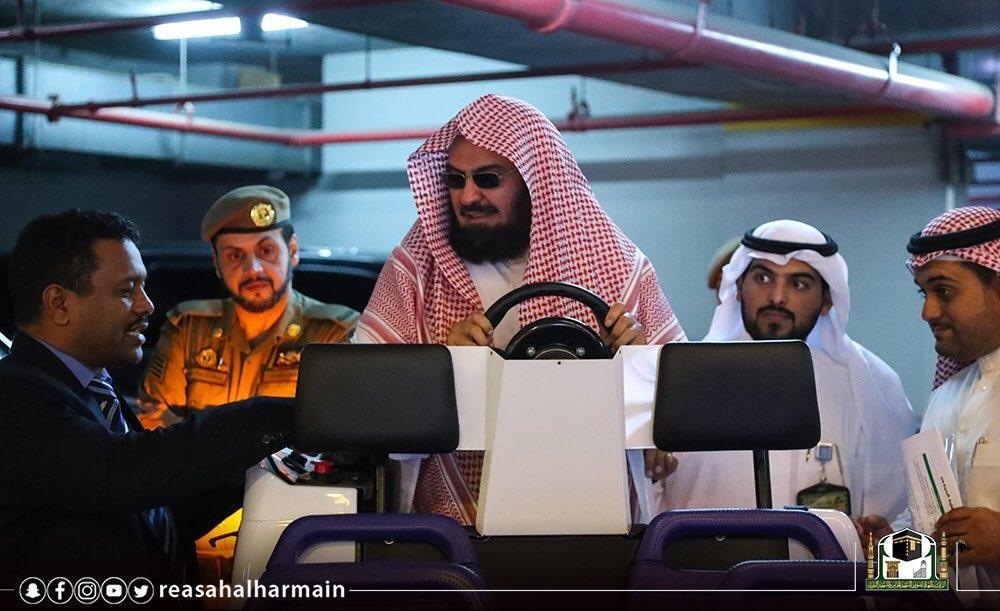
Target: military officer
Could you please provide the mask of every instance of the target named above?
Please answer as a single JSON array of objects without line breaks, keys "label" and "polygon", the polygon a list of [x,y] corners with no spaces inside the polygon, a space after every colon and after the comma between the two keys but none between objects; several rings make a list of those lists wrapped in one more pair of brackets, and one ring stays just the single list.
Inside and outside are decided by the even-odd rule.
[{"label": "military officer", "polygon": [[[291,397],[295,395],[300,351],[309,343],[334,343],[346,341],[353,332],[359,313],[345,306],[321,303],[291,289],[292,269],[299,263],[298,244],[290,219],[289,196],[275,187],[257,185],[237,188],[218,199],[207,212],[201,226],[201,239],[211,243],[215,270],[231,297],[224,299],[184,301],[168,313],[138,393],[139,419],[147,429],[168,426],[183,419],[187,413],[258,395]],[[204,584],[230,580],[235,534],[242,518],[239,510],[195,542]],[[233,490],[237,498],[243,491]]]},{"label": "military officer", "polygon": [[232,297],[221,300],[193,300],[179,304],[169,312],[139,391],[140,420],[147,429],[166,426],[181,420],[186,413],[257,395],[294,396],[300,350],[309,343],[334,343],[348,340],[359,314],[347,307],[319,302],[291,289],[292,270],[298,263],[298,242],[290,222],[289,197],[275,187],[255,185],[237,188],[221,197],[206,213],[201,228],[202,239],[212,244],[215,270]]}]

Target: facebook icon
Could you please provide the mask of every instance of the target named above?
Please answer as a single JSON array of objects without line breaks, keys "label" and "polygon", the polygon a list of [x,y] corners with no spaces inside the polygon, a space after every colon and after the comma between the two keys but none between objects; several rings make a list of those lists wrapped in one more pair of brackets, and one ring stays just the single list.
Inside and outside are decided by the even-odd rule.
[{"label": "facebook icon", "polygon": [[69,601],[73,596],[73,584],[69,579],[61,577],[56,577],[49,581],[46,591],[49,601],[56,604],[63,604]]}]

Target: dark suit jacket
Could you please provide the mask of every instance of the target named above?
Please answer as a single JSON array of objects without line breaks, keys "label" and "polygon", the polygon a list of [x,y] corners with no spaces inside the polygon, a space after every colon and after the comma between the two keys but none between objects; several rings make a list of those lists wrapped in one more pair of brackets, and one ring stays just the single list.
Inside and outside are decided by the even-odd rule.
[{"label": "dark suit jacket", "polygon": [[212,496],[214,489],[270,453],[281,448],[291,427],[291,399],[258,398],[201,412],[181,423],[165,429],[144,432],[130,409],[122,409],[132,432],[118,436],[107,429],[97,402],[52,352],[26,334],[17,334],[10,355],[0,361],[0,588],[15,586],[23,576],[145,576],[155,581],[178,581],[182,566],[166,558],[144,520],[143,510],[166,505],[189,505],[192,498]]}]

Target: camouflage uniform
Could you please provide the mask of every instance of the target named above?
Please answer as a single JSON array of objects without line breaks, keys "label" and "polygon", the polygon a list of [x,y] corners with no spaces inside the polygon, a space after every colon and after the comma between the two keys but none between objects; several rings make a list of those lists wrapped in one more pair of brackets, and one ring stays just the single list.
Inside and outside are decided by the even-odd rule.
[{"label": "camouflage uniform", "polygon": [[274,326],[250,344],[235,316],[233,300],[194,300],[181,303],[168,313],[152,358],[145,372],[138,399],[140,420],[147,429],[178,423],[190,410],[199,410],[260,395],[294,397],[297,379],[300,351],[309,343],[336,343],[346,341],[353,331],[359,314],[346,306],[324,304],[292,290],[284,313]]}]

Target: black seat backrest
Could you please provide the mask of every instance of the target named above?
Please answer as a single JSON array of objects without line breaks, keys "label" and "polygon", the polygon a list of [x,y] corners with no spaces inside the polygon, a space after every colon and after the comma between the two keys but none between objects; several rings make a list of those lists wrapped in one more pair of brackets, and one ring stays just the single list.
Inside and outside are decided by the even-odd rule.
[{"label": "black seat backrest", "polygon": [[762,450],[801,449],[814,447],[820,439],[820,426],[813,368],[809,348],[804,342],[796,340],[713,343],[678,343],[664,345],[660,352],[655,400],[654,425],[654,442],[658,448],[669,451]]},{"label": "black seat backrest", "polygon": [[454,451],[458,447],[459,433],[453,369],[450,352],[443,345],[392,345],[312,344],[302,351],[296,399],[294,441],[297,449],[405,453],[438,453]]}]

